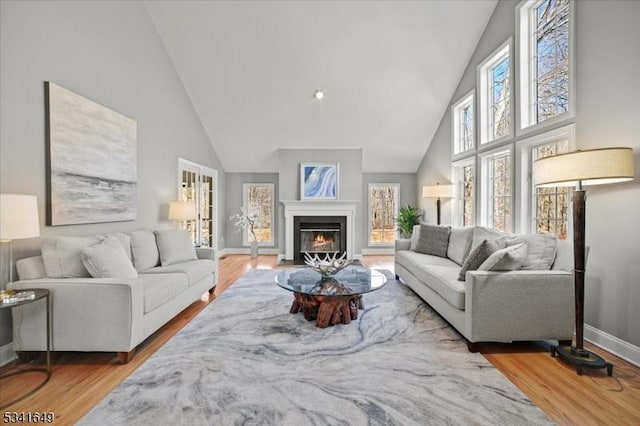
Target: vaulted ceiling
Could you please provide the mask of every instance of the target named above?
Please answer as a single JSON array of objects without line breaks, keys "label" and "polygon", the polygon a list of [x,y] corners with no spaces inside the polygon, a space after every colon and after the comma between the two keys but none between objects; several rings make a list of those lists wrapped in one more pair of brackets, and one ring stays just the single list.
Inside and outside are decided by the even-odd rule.
[{"label": "vaulted ceiling", "polygon": [[[359,148],[363,150],[363,168],[365,172],[415,172],[422,158],[494,8],[497,0],[441,1],[160,1],[144,2],[209,138],[227,172],[277,172],[275,156],[279,148]],[[324,90],[325,97],[321,102],[312,97],[316,89]]]}]

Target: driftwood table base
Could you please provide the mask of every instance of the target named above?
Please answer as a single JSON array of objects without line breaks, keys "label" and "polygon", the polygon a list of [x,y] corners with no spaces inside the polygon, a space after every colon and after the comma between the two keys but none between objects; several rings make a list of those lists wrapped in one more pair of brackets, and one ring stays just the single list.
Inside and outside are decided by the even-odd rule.
[{"label": "driftwood table base", "polygon": [[299,312],[303,312],[305,319],[309,321],[316,320],[316,326],[320,328],[325,328],[330,325],[340,324],[338,323],[347,324],[358,318],[358,309],[364,309],[361,295],[335,296],[315,296],[298,293],[294,293],[294,299],[289,313],[295,314]]}]

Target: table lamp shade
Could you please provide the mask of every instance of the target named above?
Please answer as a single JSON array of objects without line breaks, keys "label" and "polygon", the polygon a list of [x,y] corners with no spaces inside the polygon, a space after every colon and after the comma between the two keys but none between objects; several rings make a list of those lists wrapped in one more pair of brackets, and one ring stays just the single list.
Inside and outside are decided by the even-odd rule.
[{"label": "table lamp shade", "polygon": [[169,210],[168,218],[171,220],[193,220],[197,218],[197,214],[195,204],[193,201],[175,201],[170,203]]},{"label": "table lamp shade", "polygon": [[632,180],[634,176],[633,152],[631,148],[624,148],[616,147],[579,151],[542,158],[534,162],[534,177],[536,186],[541,187],[564,186],[575,186],[579,181],[585,186],[621,182]]},{"label": "table lamp shade", "polygon": [[433,186],[423,186],[423,190],[422,192],[424,198],[453,198],[453,193],[454,185],[438,185]]},{"label": "table lamp shade", "polygon": [[39,221],[37,201],[37,197],[32,195],[4,194],[0,194],[0,240],[10,240],[32,238],[40,236]]}]

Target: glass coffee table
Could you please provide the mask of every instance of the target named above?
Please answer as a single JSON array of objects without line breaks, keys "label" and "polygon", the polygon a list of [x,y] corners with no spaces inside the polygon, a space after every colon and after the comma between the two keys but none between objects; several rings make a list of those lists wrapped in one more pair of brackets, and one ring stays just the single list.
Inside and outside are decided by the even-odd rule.
[{"label": "glass coffee table", "polygon": [[362,295],[382,288],[387,282],[386,276],[375,270],[359,267],[350,266],[339,272],[331,278],[322,278],[321,274],[309,268],[297,268],[285,269],[276,276],[276,283],[281,287],[294,293],[294,299],[290,310],[292,314],[303,312],[305,319],[309,321],[315,320],[317,327],[322,328],[340,323],[347,324],[358,318],[358,309],[364,309]]}]

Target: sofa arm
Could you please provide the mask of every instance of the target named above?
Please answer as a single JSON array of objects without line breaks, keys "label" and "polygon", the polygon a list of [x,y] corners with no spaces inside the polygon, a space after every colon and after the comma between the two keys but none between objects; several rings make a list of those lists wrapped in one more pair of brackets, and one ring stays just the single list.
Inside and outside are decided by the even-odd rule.
[{"label": "sofa arm", "polygon": [[504,272],[478,271],[467,271],[465,285],[465,308],[466,312],[465,335],[471,342],[491,341],[538,340],[551,339],[568,340],[572,338],[574,327],[574,285],[573,274],[565,271],[527,270]]},{"label": "sofa arm", "polygon": [[[36,288],[41,288],[50,290],[52,341],[52,350],[128,352],[143,340],[143,317],[144,307],[142,282],[138,278],[124,279],[73,278],[56,279],[46,278],[34,280],[26,280],[10,283],[9,287],[16,290],[26,290]],[[34,303],[12,309],[14,329],[14,349],[26,351],[46,350],[45,305]]]},{"label": "sofa arm", "polygon": [[410,250],[411,243],[411,239],[396,239],[395,241],[394,248],[395,246],[395,251],[406,250]]},{"label": "sofa arm", "polygon": [[215,251],[213,248],[209,247],[196,247],[196,252],[198,259],[206,259],[215,260]]}]

